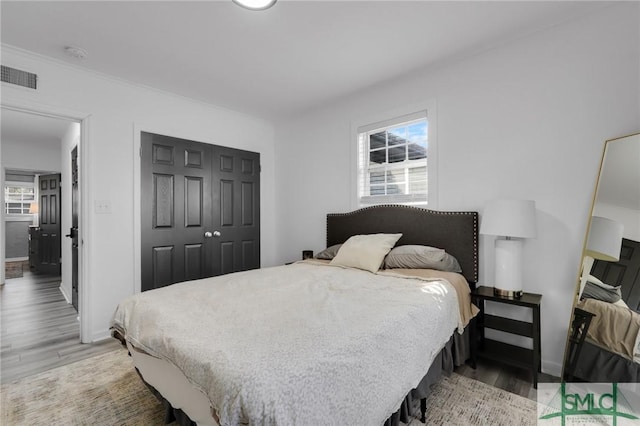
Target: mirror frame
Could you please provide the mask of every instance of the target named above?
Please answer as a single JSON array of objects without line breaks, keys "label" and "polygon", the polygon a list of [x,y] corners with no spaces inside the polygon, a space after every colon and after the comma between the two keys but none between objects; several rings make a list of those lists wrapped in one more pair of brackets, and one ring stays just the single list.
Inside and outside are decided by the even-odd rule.
[{"label": "mirror frame", "polygon": [[637,132],[606,140],[603,147],[599,165],[598,173],[595,182],[595,187],[593,192],[589,214],[587,218],[587,225],[583,241],[576,283],[573,295],[572,305],[570,311],[568,325],[567,336],[566,340],[561,373],[561,382],[565,382],[565,377],[570,346],[571,329],[574,316],[574,311],[579,300],[579,296],[583,264],[585,255],[588,238],[591,227],[593,214],[600,187],[604,163],[606,157],[607,149],[611,143],[634,136],[640,136],[640,132]]}]

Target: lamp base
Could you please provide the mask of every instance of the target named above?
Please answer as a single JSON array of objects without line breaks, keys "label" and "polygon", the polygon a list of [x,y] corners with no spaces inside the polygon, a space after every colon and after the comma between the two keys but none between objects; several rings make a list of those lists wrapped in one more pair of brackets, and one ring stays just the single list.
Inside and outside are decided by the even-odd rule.
[{"label": "lamp base", "polygon": [[504,297],[517,298],[521,296],[523,292],[522,280],[523,270],[522,240],[513,239],[496,239],[495,244],[495,258],[496,264],[495,269],[494,294]]},{"label": "lamp base", "polygon": [[520,290],[504,290],[497,288],[494,287],[494,295],[501,297],[516,299],[522,298],[521,297],[524,291]]}]

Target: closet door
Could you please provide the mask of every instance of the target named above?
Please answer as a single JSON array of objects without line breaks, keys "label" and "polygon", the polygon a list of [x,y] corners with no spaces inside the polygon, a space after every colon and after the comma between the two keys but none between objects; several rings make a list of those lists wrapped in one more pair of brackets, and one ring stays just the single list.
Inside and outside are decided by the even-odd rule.
[{"label": "closet door", "polygon": [[217,146],[213,146],[212,189],[212,196],[213,202],[211,214],[214,228],[213,235],[215,239],[213,244],[211,261],[216,275],[245,270],[260,268],[260,234],[259,230],[260,218],[260,171],[259,154],[251,152]]},{"label": "closet door", "polygon": [[[141,215],[141,247],[142,291],[157,288],[177,282],[202,278],[220,274],[259,267],[259,199],[253,191],[259,188],[259,154],[181,139],[143,132],[141,136]],[[250,158],[254,172],[248,174]],[[252,217],[246,212],[248,207],[251,211]]]}]

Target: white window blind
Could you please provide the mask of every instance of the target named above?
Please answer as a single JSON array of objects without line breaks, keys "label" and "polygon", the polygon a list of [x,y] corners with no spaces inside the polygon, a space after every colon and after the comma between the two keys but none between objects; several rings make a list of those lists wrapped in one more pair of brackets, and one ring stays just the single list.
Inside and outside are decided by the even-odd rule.
[{"label": "white window blind", "polygon": [[360,206],[380,204],[401,204],[426,205],[428,200],[428,172],[427,163],[428,141],[428,124],[426,110],[392,119],[366,125],[358,128],[358,198]]}]

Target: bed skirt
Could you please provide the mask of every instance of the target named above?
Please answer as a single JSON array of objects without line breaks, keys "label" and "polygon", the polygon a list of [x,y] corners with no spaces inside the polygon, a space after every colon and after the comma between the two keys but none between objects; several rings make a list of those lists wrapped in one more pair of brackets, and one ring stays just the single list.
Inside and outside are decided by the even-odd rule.
[{"label": "bed skirt", "polygon": [[440,381],[443,375],[449,376],[453,371],[454,367],[464,364],[470,355],[469,332],[467,327],[462,335],[455,331],[445,346],[436,357],[433,362],[427,373],[420,382],[417,387],[408,393],[400,407],[384,424],[384,426],[399,426],[400,422],[409,423],[413,412],[414,415],[418,401],[420,401],[421,411],[421,419],[424,423],[424,418],[426,407],[426,399],[431,391],[431,386]]},{"label": "bed skirt", "polygon": [[612,382],[621,383],[636,383],[640,382],[640,364],[634,362],[618,354],[608,351],[593,343],[585,340],[583,344],[573,376],[578,379],[594,383],[608,383]]},{"label": "bed skirt", "polygon": [[[432,385],[440,381],[443,375],[449,376],[453,371],[454,367],[465,363],[470,353],[468,326],[462,335],[455,332],[434,360],[430,368],[417,387],[407,394],[399,409],[385,421],[384,426],[400,426],[400,422],[409,423],[414,414],[419,400],[420,402],[423,420],[426,407],[426,399],[430,393]],[[165,424],[175,422],[182,426],[197,426],[181,409],[175,409],[155,388],[147,383],[136,368],[142,380],[155,396],[162,402],[165,413]]]}]

